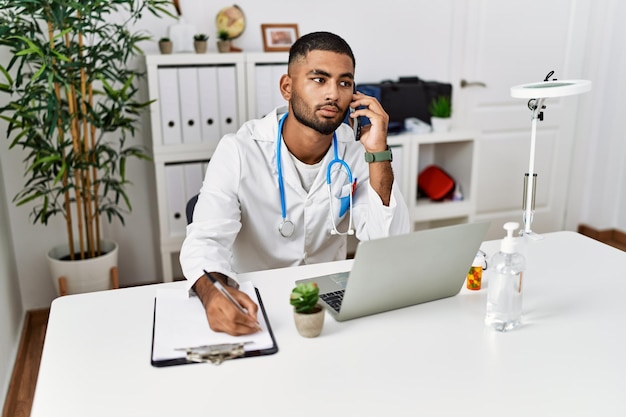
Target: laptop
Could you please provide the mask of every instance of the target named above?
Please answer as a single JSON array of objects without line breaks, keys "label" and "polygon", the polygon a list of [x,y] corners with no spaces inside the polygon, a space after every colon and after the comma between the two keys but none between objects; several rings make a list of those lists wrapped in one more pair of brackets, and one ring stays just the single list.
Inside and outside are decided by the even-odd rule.
[{"label": "laptop", "polygon": [[442,227],[378,239],[359,242],[351,271],[298,280],[295,283],[316,282],[320,290],[320,301],[337,321],[343,321],[454,296],[459,293],[472,263],[487,232],[489,222],[481,222]]}]

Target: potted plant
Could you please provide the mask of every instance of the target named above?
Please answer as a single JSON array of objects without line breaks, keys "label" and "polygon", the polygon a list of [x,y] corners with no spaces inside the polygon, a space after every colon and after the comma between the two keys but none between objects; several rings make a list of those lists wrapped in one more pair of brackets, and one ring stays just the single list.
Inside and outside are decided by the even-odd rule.
[{"label": "potted plant", "polygon": [[433,99],[428,108],[431,118],[431,125],[434,132],[445,132],[450,131],[452,107],[451,98],[448,96],[442,95],[444,96],[439,96]]},{"label": "potted plant", "polygon": [[290,297],[290,303],[294,308],[294,318],[296,327],[300,335],[311,338],[316,337],[320,334],[323,327],[325,309],[318,303],[319,299],[319,288],[315,282],[309,282],[307,283],[299,283],[292,291]]},{"label": "potted plant", "polygon": [[231,48],[231,41],[230,36],[228,31],[224,29],[218,31],[218,41],[217,43],[219,52],[230,52]]},{"label": "potted plant", "polygon": [[194,35],[194,48],[196,53],[206,53],[207,49],[207,47],[208,35],[201,33],[197,33],[199,34]]},{"label": "potted plant", "polygon": [[163,37],[161,38],[160,38],[158,43],[160,52],[162,54],[171,54],[173,49],[173,44],[169,37]]},{"label": "potted plant", "polygon": [[[66,222],[67,243],[48,252],[51,263],[70,266],[70,273],[53,271],[54,284],[59,291],[59,278],[65,277],[68,293],[108,288],[110,280],[95,275],[94,268],[85,264],[115,254],[111,260],[116,264],[117,244],[103,239],[100,218],[124,220],[123,215],[132,209],[127,192],[126,162],[129,158],[149,159],[142,147],[128,145],[128,139],[134,134],[141,110],[150,104],[140,100],[136,82],[144,74],[126,64],[140,53],[139,43],[151,38],[140,32],[132,33],[131,28],[147,11],[157,16],[170,13],[165,9],[170,0],[120,0],[113,2],[89,2],[34,0],[0,0],[0,44],[8,48],[12,55],[11,61],[0,63],[0,91],[9,95],[9,102],[0,107],[0,117],[8,123],[7,137],[10,142],[9,149],[21,148],[24,155],[24,187],[13,199],[18,206],[30,205],[32,222],[46,224],[53,217],[60,214]],[[105,284],[105,288],[95,288],[88,283],[89,279]],[[106,265],[104,274],[113,276],[114,267]],[[123,21],[109,18],[113,13],[125,17]]]}]

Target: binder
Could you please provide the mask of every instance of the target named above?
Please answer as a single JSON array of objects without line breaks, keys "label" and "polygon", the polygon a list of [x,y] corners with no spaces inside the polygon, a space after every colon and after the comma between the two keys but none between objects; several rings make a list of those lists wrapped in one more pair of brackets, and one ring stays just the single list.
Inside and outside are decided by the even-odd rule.
[{"label": "binder", "polygon": [[217,83],[217,68],[214,66],[206,66],[197,68],[198,76],[198,90],[200,105],[201,133],[203,143],[212,143],[216,146],[221,138],[220,123],[219,101]]},{"label": "binder", "polygon": [[273,98],[272,105],[272,109],[276,107],[283,106],[287,104],[281,93],[279,86],[282,75],[287,74],[288,67],[287,64],[275,64],[271,66],[272,72],[270,83],[272,88]]},{"label": "binder", "polygon": [[173,145],[182,143],[182,138],[180,118],[180,108],[178,88],[178,74],[176,68],[158,68],[158,75],[159,95],[158,102],[160,110],[161,121],[162,141],[163,145]]},{"label": "binder", "polygon": [[256,84],[256,112],[255,117],[262,118],[270,112],[276,107],[287,104],[280,91],[280,80],[283,74],[287,73],[287,64],[259,64],[255,66]]},{"label": "binder", "polygon": [[239,127],[237,113],[237,96],[238,98],[237,90],[236,69],[234,65],[227,65],[217,67],[218,94],[221,112],[220,116],[220,131],[222,136],[228,133],[235,133]]},{"label": "binder", "polygon": [[187,223],[185,213],[186,200],[184,169],[184,164],[166,164],[164,169],[165,173],[166,191],[168,206],[168,213],[169,235],[172,237],[185,236]]},{"label": "binder", "polygon": [[278,89],[278,83],[272,85],[272,69],[270,65],[256,65],[255,69],[256,81],[256,114],[252,116],[257,118],[261,118],[268,114],[272,110],[273,94],[272,89]]},{"label": "binder", "polygon": [[204,177],[203,162],[192,162],[184,165],[185,185],[185,197],[184,201],[187,201],[200,192],[202,185]]},{"label": "binder", "polygon": [[210,362],[214,364],[220,364],[225,360],[274,354],[279,351],[258,290],[253,286],[252,282],[247,281],[240,284],[240,289],[257,302],[259,309],[258,318],[262,331],[255,334],[242,336],[232,336],[225,333],[214,332],[209,327],[204,308],[199,298],[189,293],[186,289],[159,289],[155,298],[151,358],[151,364],[156,367],[162,367],[195,363]]},{"label": "binder", "polygon": [[197,68],[191,67],[178,68],[178,81],[181,118],[182,140],[183,144],[192,144],[201,142],[200,112],[199,105],[198,78]]}]

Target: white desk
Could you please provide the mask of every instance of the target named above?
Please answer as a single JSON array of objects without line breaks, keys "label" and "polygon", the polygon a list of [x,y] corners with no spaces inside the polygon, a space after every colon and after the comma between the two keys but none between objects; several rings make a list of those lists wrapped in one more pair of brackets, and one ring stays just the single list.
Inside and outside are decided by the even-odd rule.
[{"label": "white desk", "polygon": [[[261,294],[280,349],[275,355],[230,361],[218,366],[203,364],[158,368],[150,366],[150,353],[154,296],[157,287],[181,285],[172,283],[64,297],[53,301],[32,412],[32,417],[159,416],[321,416],[327,411],[336,416],[440,415],[469,416],[626,416],[626,293],[626,253],[571,232],[547,234],[544,240],[529,243],[528,265],[524,280],[524,327],[502,335],[483,326],[487,288],[472,293],[464,288],[459,296],[338,324],[327,315],[323,333],[316,339],[300,338],[294,326],[288,298],[295,279],[350,268],[350,261],[246,274],[241,278],[253,280]],[[481,246],[491,256],[499,247],[494,240]]]}]

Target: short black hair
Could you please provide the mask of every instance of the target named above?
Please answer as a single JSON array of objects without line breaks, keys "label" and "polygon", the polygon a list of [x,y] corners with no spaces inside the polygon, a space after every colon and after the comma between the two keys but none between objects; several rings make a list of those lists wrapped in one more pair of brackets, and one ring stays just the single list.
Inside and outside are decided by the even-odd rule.
[{"label": "short black hair", "polygon": [[333,33],[320,31],[321,32],[314,32],[301,36],[291,47],[289,53],[289,58],[288,63],[291,64],[297,60],[305,58],[309,52],[317,50],[334,52],[346,55],[351,58],[354,68],[355,66],[355,58],[351,48],[345,40],[339,36]]}]

